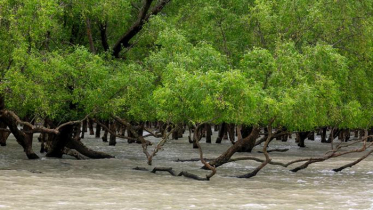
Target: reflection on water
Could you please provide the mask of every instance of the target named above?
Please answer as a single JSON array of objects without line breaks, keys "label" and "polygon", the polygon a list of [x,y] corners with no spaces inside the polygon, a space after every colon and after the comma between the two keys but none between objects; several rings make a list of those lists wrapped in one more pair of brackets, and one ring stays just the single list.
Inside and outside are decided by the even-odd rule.
[{"label": "reflection on water", "polygon": [[[137,166],[151,168],[156,166],[173,167],[177,172],[184,170],[204,176],[207,172],[198,169],[203,165],[199,162],[176,162],[172,160],[198,158],[198,151],[193,149],[186,139],[171,141],[154,158],[152,167],[147,166],[141,146],[137,144],[129,144],[119,139],[116,147],[110,147],[98,139],[91,137],[82,141],[89,147],[115,155],[117,159],[97,160],[76,160],[66,156],[62,159],[47,158],[43,157],[39,160],[27,160],[20,146],[12,139],[8,140],[8,146],[0,148],[0,209],[77,209],[81,210],[86,209],[189,209],[373,209],[373,175],[373,158],[369,157],[358,165],[335,174],[332,169],[354,160],[359,156],[353,155],[311,165],[305,170],[293,173],[283,167],[270,165],[263,169],[256,177],[249,179],[237,179],[230,176],[246,173],[256,167],[259,163],[251,161],[244,161],[229,163],[218,168],[218,172],[209,183],[192,180],[182,177],[173,177],[166,172],[158,172],[154,174],[147,172],[130,170]],[[330,148],[330,145],[318,142],[306,141],[307,148],[298,148],[291,139],[288,143],[278,142],[271,143],[271,147],[290,148],[288,152],[270,154],[274,161],[286,162],[296,159],[321,155]],[[206,158],[213,158],[224,151],[230,146],[230,142],[226,141],[221,145],[201,143]],[[253,156],[263,158],[263,154],[256,152],[262,148],[256,148],[252,154]],[[39,151],[39,144],[36,142],[34,150]],[[241,153],[236,156],[246,155]]]}]

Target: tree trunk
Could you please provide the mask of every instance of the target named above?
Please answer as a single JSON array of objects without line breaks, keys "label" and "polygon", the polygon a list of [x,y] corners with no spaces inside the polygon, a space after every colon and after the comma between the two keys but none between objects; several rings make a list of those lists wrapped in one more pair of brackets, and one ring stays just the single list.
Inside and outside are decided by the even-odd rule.
[{"label": "tree trunk", "polygon": [[100,138],[101,134],[101,125],[97,123],[96,125],[96,129],[95,138]]},{"label": "tree trunk", "polygon": [[234,133],[235,128],[235,124],[231,123],[232,124],[228,124],[228,128],[227,130],[229,138],[233,145],[235,142],[235,131]]},{"label": "tree trunk", "polygon": [[[6,146],[6,141],[8,137],[10,134],[10,132],[6,131],[0,131],[0,145],[2,146]],[[0,121],[0,128],[5,129],[7,128],[7,125],[3,122]]]},{"label": "tree trunk", "polygon": [[87,133],[87,127],[88,121],[86,118],[84,121],[83,119],[82,126],[81,139],[84,139],[84,135],[86,131]]},{"label": "tree trunk", "polygon": [[88,124],[90,135],[94,135],[93,122],[90,118],[88,121]]},{"label": "tree trunk", "polygon": [[332,143],[334,139],[338,136],[341,130],[339,129],[331,128],[331,133],[330,131],[329,137],[327,141],[327,143]]},{"label": "tree trunk", "polygon": [[304,142],[305,140],[308,136],[310,132],[301,132],[297,133],[300,135],[298,135],[299,139],[298,146],[301,147],[305,147],[305,143]]},{"label": "tree trunk", "polygon": [[206,123],[205,125],[206,135],[206,143],[211,143],[212,131],[211,124]]},{"label": "tree trunk", "polygon": [[323,127],[322,130],[321,137],[321,141],[322,143],[326,143],[327,142],[326,137],[327,127]]},{"label": "tree trunk", "polygon": [[313,130],[311,133],[310,131],[307,138],[310,140],[314,141],[315,139],[315,133]]},{"label": "tree trunk", "polygon": [[[112,134],[110,134],[110,137],[109,146],[115,146],[116,144],[116,136]],[[115,133],[116,133],[116,124],[115,122],[111,122],[110,125],[110,130]]]},{"label": "tree trunk", "polygon": [[62,158],[62,156],[64,153],[64,149],[67,143],[71,140],[73,135],[74,127],[73,125],[66,125],[60,129],[59,134],[55,135],[51,134],[48,136],[50,136],[48,144],[49,146],[48,152],[46,155],[47,157],[51,157]]},{"label": "tree trunk", "polygon": [[75,139],[70,139],[70,141],[65,146],[71,149],[74,149],[83,155],[90,158],[95,159],[101,159],[110,158],[114,158],[114,156],[101,152],[92,150],[88,148],[80,141],[74,140]]},{"label": "tree trunk", "polygon": [[[108,130],[105,129],[104,134],[102,138],[103,142],[108,142],[107,138],[108,136]],[[106,127],[109,127],[109,123],[110,122],[106,121],[104,123]]]},{"label": "tree trunk", "polygon": [[34,152],[32,148],[32,136],[31,139],[29,134],[26,135],[23,131],[22,131],[18,129],[17,125],[17,121],[8,113],[3,113],[3,116],[0,117],[0,120],[6,124],[11,132],[15,137],[18,143],[23,147],[24,151],[29,159],[37,159],[39,158]]},{"label": "tree trunk", "polygon": [[[249,140],[244,142],[242,147],[237,151],[240,152],[251,152],[252,150],[255,146],[256,140],[258,138],[252,138]],[[243,125],[241,131],[242,138],[244,139],[250,136],[252,132],[253,129],[254,128],[249,126]]]},{"label": "tree trunk", "polygon": [[[250,142],[254,141],[258,138],[260,130],[260,128],[256,127],[254,127],[251,132],[250,135],[243,139],[238,141],[233,145],[225,152],[217,158],[214,160],[210,162],[210,165],[217,167],[218,167],[229,161],[229,160],[237,151],[242,150],[243,147]],[[204,167],[202,167],[205,169],[208,169]]]},{"label": "tree trunk", "polygon": [[223,139],[226,132],[226,123],[222,123],[220,126],[217,139],[216,138],[216,143],[220,144],[222,140]]}]

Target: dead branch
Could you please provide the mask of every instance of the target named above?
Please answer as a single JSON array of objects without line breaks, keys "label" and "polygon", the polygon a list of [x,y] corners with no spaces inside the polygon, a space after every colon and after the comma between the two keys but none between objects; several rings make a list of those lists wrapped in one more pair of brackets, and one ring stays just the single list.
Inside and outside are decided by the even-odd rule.
[{"label": "dead branch", "polygon": [[271,160],[267,151],[268,144],[269,144],[272,139],[272,123],[273,123],[275,119],[273,119],[269,122],[268,127],[268,136],[263,148],[263,152],[265,157],[265,161],[260,164],[255,170],[247,174],[241,175],[236,177],[239,178],[250,178],[257,175],[257,173],[267,165]]},{"label": "dead branch", "polygon": [[[191,159],[178,159],[173,162],[195,162],[200,161],[200,158],[193,158]],[[208,159],[204,158],[205,161],[211,161],[214,159]]]},{"label": "dead branch", "polygon": [[339,172],[345,169],[346,168],[351,167],[355,165],[360,162],[366,158],[372,153],[373,153],[373,150],[370,150],[369,152],[360,158],[356,160],[355,161],[340,167],[332,170],[335,172]]},{"label": "dead branch", "polygon": [[[161,148],[162,148],[169,138],[170,134],[171,134],[177,129],[179,128],[176,125],[171,131],[167,133],[168,132],[164,132],[163,138],[162,139],[155,147],[152,153],[148,158],[148,165],[152,165],[152,160],[153,158]],[[167,125],[166,129],[164,130],[167,131],[170,125]]]},{"label": "dead branch", "polygon": [[[266,161],[255,157],[241,157],[239,158],[230,159],[228,162],[232,162],[244,160],[252,160],[263,163],[264,162]],[[275,162],[271,160],[268,164],[275,165],[284,166],[282,167],[287,167],[286,164],[281,163],[279,162]]]},{"label": "dead branch", "polygon": [[172,168],[166,168],[160,167],[156,167],[150,172],[155,173],[158,171],[165,171],[169,172],[172,176],[176,176],[176,174]]},{"label": "dead branch", "polygon": [[330,154],[326,156],[317,158],[312,158],[308,159],[308,161],[300,166],[297,167],[289,171],[296,172],[306,168],[311,164],[318,162],[322,162],[329,159],[334,158],[348,154],[360,152],[366,151],[365,150],[373,145],[373,143],[372,143],[367,146],[366,143],[367,139],[371,136],[365,136],[363,140],[363,146],[360,148],[343,152],[341,152],[337,153],[337,150],[334,151]]},{"label": "dead branch", "polygon": [[117,116],[112,116],[115,120],[121,124],[126,126],[130,131],[135,138],[141,142],[143,150],[143,152],[146,156],[146,157],[149,161],[149,157],[151,156],[147,150],[148,143],[147,142],[144,138],[143,136],[138,135],[138,133],[136,132],[131,124],[122,119]]},{"label": "dead branch", "polygon": [[[200,157],[201,162],[203,163],[205,167],[211,170],[211,173],[207,175],[206,174],[206,179],[208,180],[213,176],[216,174],[216,169],[215,167],[210,165],[203,157],[203,154],[202,149],[199,143],[200,140],[202,136],[200,135],[200,131],[205,124],[206,123],[201,123],[203,124],[198,125],[195,130],[194,135],[193,137],[195,142],[197,146],[199,151]],[[186,176],[185,173],[182,175]]]},{"label": "dead branch", "polygon": [[[271,149],[266,151],[269,153],[274,152],[285,152],[289,150],[290,149]],[[258,151],[258,153],[263,153],[263,151]]]}]

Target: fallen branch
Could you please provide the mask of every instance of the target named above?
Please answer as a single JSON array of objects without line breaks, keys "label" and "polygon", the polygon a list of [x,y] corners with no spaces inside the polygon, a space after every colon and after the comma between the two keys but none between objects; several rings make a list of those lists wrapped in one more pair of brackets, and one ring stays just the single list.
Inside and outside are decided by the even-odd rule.
[{"label": "fallen branch", "polygon": [[158,171],[164,171],[169,172],[172,176],[176,176],[176,174],[172,168],[166,168],[160,167],[156,167],[150,172],[155,173]]},{"label": "fallen branch", "polygon": [[345,169],[346,168],[351,167],[355,165],[360,162],[366,158],[372,153],[373,153],[373,150],[370,151],[366,154],[360,158],[355,161],[340,167],[332,170],[335,172],[339,172]]},{"label": "fallen branch", "polygon": [[[272,150],[267,150],[268,153],[275,152],[285,152],[289,150],[290,149],[270,149]],[[258,153],[263,153],[263,151],[258,151]]]},{"label": "fallen branch", "polygon": [[[228,162],[232,162],[244,160],[252,160],[263,163],[264,162],[266,161],[255,157],[241,157],[239,158],[230,159]],[[281,163],[279,162],[275,162],[271,160],[268,164],[275,165],[284,166],[282,167],[287,167],[286,164]]]},{"label": "fallen branch", "polygon": [[[200,161],[200,158],[193,158],[191,159],[178,159],[173,162],[193,162]],[[204,158],[205,161],[211,161],[214,159],[208,159]]]},{"label": "fallen branch", "polygon": [[341,156],[348,154],[360,152],[366,151],[365,150],[373,145],[373,143],[372,143],[367,146],[366,143],[367,139],[372,136],[368,136],[363,139],[363,145],[362,147],[358,149],[341,152],[337,153],[337,151],[335,150],[330,154],[326,156],[318,158],[311,158],[307,160],[307,162],[289,171],[296,172],[306,168],[311,164],[318,162],[322,162],[329,159]]}]

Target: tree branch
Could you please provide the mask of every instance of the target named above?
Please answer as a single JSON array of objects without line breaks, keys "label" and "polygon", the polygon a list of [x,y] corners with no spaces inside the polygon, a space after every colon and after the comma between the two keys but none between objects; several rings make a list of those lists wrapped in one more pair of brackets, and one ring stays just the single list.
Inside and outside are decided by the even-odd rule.
[{"label": "tree branch", "polygon": [[150,16],[155,15],[156,15],[163,9],[165,5],[171,1],[172,0],[164,0],[160,1],[158,5],[157,5],[147,14],[153,1],[154,0],[143,0],[143,5],[139,12],[137,20],[133,23],[133,24],[117,41],[113,47],[113,53],[112,55],[117,58],[119,58],[119,54],[124,46],[124,48],[126,48],[130,46],[129,41],[136,35],[140,32],[144,24],[149,20]]}]

